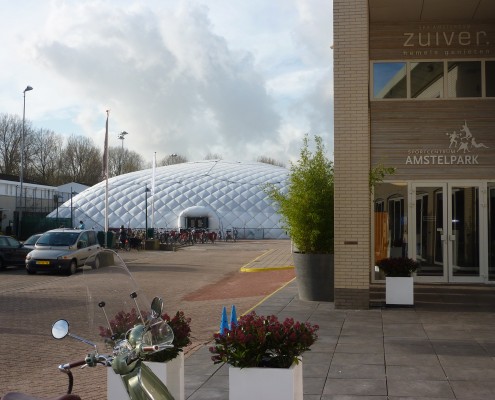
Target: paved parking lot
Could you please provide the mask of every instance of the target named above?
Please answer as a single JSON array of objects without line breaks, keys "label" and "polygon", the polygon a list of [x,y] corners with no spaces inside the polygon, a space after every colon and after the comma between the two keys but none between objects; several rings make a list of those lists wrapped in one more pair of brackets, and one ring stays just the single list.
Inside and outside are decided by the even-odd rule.
[{"label": "paved parking lot", "polygon": [[[318,342],[303,357],[304,400],[373,399],[377,400],[434,399],[471,400],[495,398],[495,295],[490,285],[415,285],[415,306],[403,308],[379,306],[378,296],[382,296],[384,284],[373,285],[374,307],[369,310],[335,310],[333,303],[306,302],[299,300],[292,270],[286,268],[290,262],[289,242],[266,241],[262,242],[220,243],[216,246],[195,246],[176,253],[150,252],[123,254],[143,291],[164,297],[168,313],[181,309],[192,318],[194,344],[185,357],[185,390],[187,400],[229,400],[228,365],[213,365],[206,343],[219,327],[222,307],[235,304],[240,314],[254,307],[260,315],[274,314],[281,318],[289,317],[318,324],[320,328]],[[55,369],[60,362],[79,360],[88,350],[87,346],[73,340],[56,341],[50,337],[51,322],[70,313],[85,311],[85,294],[77,289],[81,274],[70,277],[50,276],[28,276],[21,270],[0,271],[0,332],[1,346],[0,393],[10,390],[20,390],[43,396],[59,394],[66,390],[66,378]],[[106,371],[102,367],[75,371],[75,391],[87,399],[105,399]],[[239,270],[264,271],[257,273],[240,273]],[[283,286],[272,295],[264,296]]]},{"label": "paved parking lot", "polygon": [[[187,316],[192,318],[193,345],[188,349],[186,357],[202,344],[208,342],[219,327],[222,308],[236,305],[238,315],[251,309],[265,297],[292,279],[294,271],[286,268],[290,262],[290,243],[286,241],[262,241],[245,241],[234,243],[219,242],[214,245],[197,245],[174,252],[146,251],[135,251],[119,253],[126,262],[135,279],[148,298],[161,295],[165,302],[165,311],[171,314],[178,310],[183,310]],[[51,324],[69,312],[85,313],[85,294],[78,291],[76,282],[82,277],[80,273],[70,277],[40,274],[29,277],[23,269],[9,269],[0,272],[0,334],[1,346],[0,394],[10,391],[23,391],[39,396],[53,396],[66,391],[67,378],[56,369],[59,363],[81,359],[91,348],[69,338],[57,342],[51,336]],[[75,382],[74,391],[89,399],[105,399],[106,375],[103,368],[87,368],[75,371]],[[246,273],[239,270],[259,270],[266,266],[281,267],[256,273]]]}]

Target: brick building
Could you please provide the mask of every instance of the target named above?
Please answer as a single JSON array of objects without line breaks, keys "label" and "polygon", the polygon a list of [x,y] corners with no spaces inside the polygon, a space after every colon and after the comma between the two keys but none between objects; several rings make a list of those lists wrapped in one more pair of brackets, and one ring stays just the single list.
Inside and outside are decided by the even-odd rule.
[{"label": "brick building", "polygon": [[[495,283],[495,1],[487,0],[334,0],[334,50],[335,123],[335,303],[337,308],[369,308],[369,283],[382,281],[383,276],[374,269],[375,261],[385,257],[407,256],[418,260],[421,266],[415,275],[415,282],[458,283]],[[395,173],[369,192],[369,168],[380,164],[397,168]]]}]

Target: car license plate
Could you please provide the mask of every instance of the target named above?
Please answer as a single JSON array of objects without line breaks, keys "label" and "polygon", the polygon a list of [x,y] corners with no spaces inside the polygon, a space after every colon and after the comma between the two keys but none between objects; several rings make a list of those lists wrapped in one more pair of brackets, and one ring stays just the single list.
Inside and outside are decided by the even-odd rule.
[{"label": "car license plate", "polygon": [[36,264],[39,265],[49,265],[50,263],[50,261],[36,261]]}]

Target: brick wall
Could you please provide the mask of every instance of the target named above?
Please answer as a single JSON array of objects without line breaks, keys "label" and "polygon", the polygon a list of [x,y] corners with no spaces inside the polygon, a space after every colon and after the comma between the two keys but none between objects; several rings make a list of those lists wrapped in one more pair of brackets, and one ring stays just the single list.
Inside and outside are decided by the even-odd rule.
[{"label": "brick wall", "polygon": [[368,83],[369,79],[368,0],[334,0],[334,118],[335,168],[335,308],[360,309],[369,307],[370,262],[370,192],[369,188],[370,138]]}]

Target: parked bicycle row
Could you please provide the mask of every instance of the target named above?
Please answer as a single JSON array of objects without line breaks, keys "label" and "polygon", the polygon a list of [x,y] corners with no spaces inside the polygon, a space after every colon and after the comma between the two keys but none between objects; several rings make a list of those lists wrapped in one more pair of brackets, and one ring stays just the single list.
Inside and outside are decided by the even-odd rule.
[{"label": "parked bicycle row", "polygon": [[199,244],[214,243],[218,240],[223,241],[237,241],[237,229],[228,229],[224,232],[198,228],[162,229],[164,228],[148,229],[148,235],[145,229],[133,229],[122,226],[119,230],[113,230],[117,236],[115,240],[115,248],[127,250],[135,249],[137,250],[144,249],[144,241],[147,239],[158,239],[160,244],[175,245]]}]

